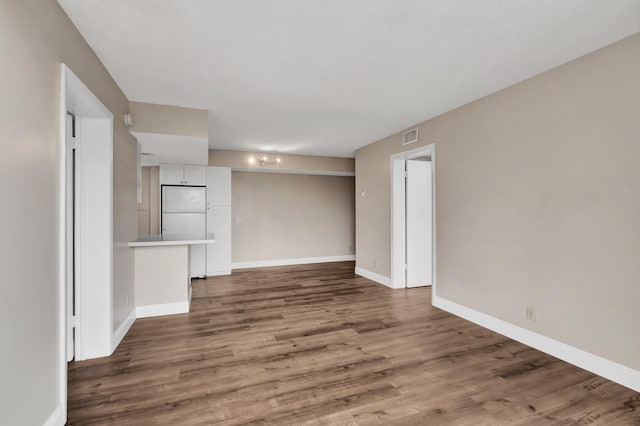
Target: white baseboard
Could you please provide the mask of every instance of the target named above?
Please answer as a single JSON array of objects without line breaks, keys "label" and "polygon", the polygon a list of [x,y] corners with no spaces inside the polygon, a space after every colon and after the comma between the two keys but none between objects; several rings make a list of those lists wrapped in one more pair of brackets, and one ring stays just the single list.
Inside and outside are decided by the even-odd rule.
[{"label": "white baseboard", "polygon": [[136,308],[136,318],[143,318],[160,316],[176,314],[189,313],[189,304],[188,300],[183,302],[179,302],[173,303],[150,305],[138,306]]},{"label": "white baseboard", "polygon": [[392,288],[390,278],[367,270],[360,267],[355,267],[355,272],[356,274],[369,279],[378,283],[386,286]]},{"label": "white baseboard", "polygon": [[207,272],[206,276],[208,277],[211,276],[220,276],[231,275],[231,269],[228,270],[216,271],[211,272]]},{"label": "white baseboard", "polygon": [[312,257],[308,258],[281,259],[271,260],[256,261],[236,262],[232,263],[232,269],[240,269],[264,267],[279,266],[283,266],[305,264],[323,263],[332,262],[351,261],[355,260],[355,255],[340,255],[338,256]]},{"label": "white baseboard", "polygon": [[62,426],[66,423],[66,419],[64,417],[64,412],[63,405],[59,404],[43,424],[43,426]]},{"label": "white baseboard", "polygon": [[434,306],[491,330],[577,366],[634,390],[640,392],[640,372],[625,366],[550,338],[467,307],[437,296],[433,296],[432,302]]},{"label": "white baseboard", "polygon": [[136,310],[137,309],[133,308],[126,317],[118,328],[117,328],[112,337],[111,351],[113,353],[124,337],[135,321],[136,317]]}]

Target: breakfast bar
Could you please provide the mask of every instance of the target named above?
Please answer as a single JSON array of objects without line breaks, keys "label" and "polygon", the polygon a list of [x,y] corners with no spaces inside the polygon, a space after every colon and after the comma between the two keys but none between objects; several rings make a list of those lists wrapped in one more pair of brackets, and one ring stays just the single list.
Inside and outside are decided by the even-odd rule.
[{"label": "breakfast bar", "polygon": [[215,237],[213,232],[201,235],[157,234],[142,236],[127,245],[135,249],[135,295],[136,317],[140,318],[185,313],[189,312],[191,298],[190,245],[215,244]]}]

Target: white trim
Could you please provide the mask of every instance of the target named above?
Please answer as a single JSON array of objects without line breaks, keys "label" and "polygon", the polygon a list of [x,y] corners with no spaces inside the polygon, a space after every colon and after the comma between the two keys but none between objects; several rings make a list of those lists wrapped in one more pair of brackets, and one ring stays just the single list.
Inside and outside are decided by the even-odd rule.
[{"label": "white trim", "polygon": [[355,274],[359,275],[373,281],[386,286],[392,288],[391,282],[390,278],[370,271],[359,267],[355,267]]},{"label": "white trim", "polygon": [[66,422],[64,416],[64,408],[62,404],[59,404],[43,424],[43,426],[63,426]]},{"label": "white trim", "polygon": [[207,272],[206,276],[208,277],[213,276],[221,276],[230,275],[232,271],[230,268],[229,270],[225,270],[217,271]]},{"label": "white trim", "polygon": [[160,316],[176,314],[189,313],[189,301],[183,301],[185,302],[180,302],[161,304],[149,305],[141,306],[137,306],[135,311],[136,313],[136,318],[143,318]]},{"label": "white trim", "polygon": [[113,353],[135,321],[136,317],[136,310],[137,309],[133,308],[114,333],[112,337],[111,351]]},{"label": "white trim", "polygon": [[[113,227],[112,153],[113,137],[113,115],[109,110],[65,64],[60,63],[59,116],[58,157],[58,212],[59,216],[58,235],[58,284],[59,288],[58,297],[59,337],[58,381],[62,423],[66,422],[67,400],[67,364],[66,360],[67,338],[67,288],[66,277],[69,272],[67,267],[66,239],[68,234],[67,223],[67,216],[72,213],[67,211],[66,193],[67,185],[67,170],[70,165],[66,162],[68,148],[66,139],[67,123],[67,110],[73,113],[81,120],[92,118],[98,118],[108,122],[108,147],[109,175],[106,180],[109,186],[109,223],[102,232],[108,234],[109,247],[108,260],[110,269],[107,273],[110,284],[109,297],[104,299],[112,312],[112,302],[111,298],[113,265],[112,261],[113,243],[112,231]],[[79,324],[76,328],[75,353],[77,360],[86,357],[85,347],[87,343],[84,338],[83,322],[87,320],[83,316],[82,295],[82,283],[76,286],[77,294],[76,304]],[[109,315],[108,328],[104,332],[105,346],[108,346],[113,326]],[[96,190],[91,188],[92,193]]]},{"label": "white trim", "polygon": [[407,150],[390,156],[391,203],[390,207],[391,213],[390,263],[391,275],[390,281],[392,288],[405,288],[405,282],[404,265],[406,256],[405,251],[405,185],[404,172],[400,169],[406,160],[417,158],[426,155],[430,155],[432,164],[432,288],[435,295],[436,288],[436,198],[435,169],[436,165],[435,158],[435,143]]},{"label": "white trim", "polygon": [[257,168],[251,168],[231,167],[232,172],[249,172],[268,173],[291,174],[311,175],[334,176],[348,176],[352,177],[355,176],[355,172],[328,171],[314,170],[297,170],[287,169]]},{"label": "white trim", "polygon": [[255,261],[235,262],[232,263],[232,269],[241,269],[265,267],[295,265],[304,264],[325,263],[332,262],[351,261],[355,261],[355,255],[340,255],[338,256],[312,257],[306,258],[283,259]]},{"label": "white trim", "polygon": [[534,332],[467,307],[437,296],[432,296],[432,302],[434,306],[522,343],[596,374],[634,390],[640,392],[640,372],[625,366]]}]

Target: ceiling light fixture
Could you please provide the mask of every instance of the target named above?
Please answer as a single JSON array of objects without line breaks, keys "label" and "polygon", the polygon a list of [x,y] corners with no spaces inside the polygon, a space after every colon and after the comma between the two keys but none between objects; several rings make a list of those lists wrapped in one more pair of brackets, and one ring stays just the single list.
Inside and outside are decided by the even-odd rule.
[{"label": "ceiling light fixture", "polygon": [[257,159],[253,156],[250,156],[248,159],[249,164],[254,165],[256,162],[262,166],[270,165],[275,164],[279,164],[282,160],[278,157],[273,160],[271,160],[266,156],[262,156]]}]

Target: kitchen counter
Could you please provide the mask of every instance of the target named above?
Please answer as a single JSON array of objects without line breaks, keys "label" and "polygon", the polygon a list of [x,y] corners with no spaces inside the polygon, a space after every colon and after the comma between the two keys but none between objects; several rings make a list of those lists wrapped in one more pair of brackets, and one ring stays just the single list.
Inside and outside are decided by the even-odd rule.
[{"label": "kitchen counter", "polygon": [[208,233],[203,235],[191,235],[169,234],[154,234],[142,236],[128,243],[129,247],[167,246],[182,245],[187,245],[210,244],[215,243],[215,235],[212,233]]},{"label": "kitchen counter", "polygon": [[135,273],[135,295],[136,317],[140,318],[185,313],[189,312],[191,297],[191,255],[190,249],[192,245],[215,244],[215,236],[211,233],[200,235],[189,235],[167,234],[142,236],[128,244],[134,251]]}]

